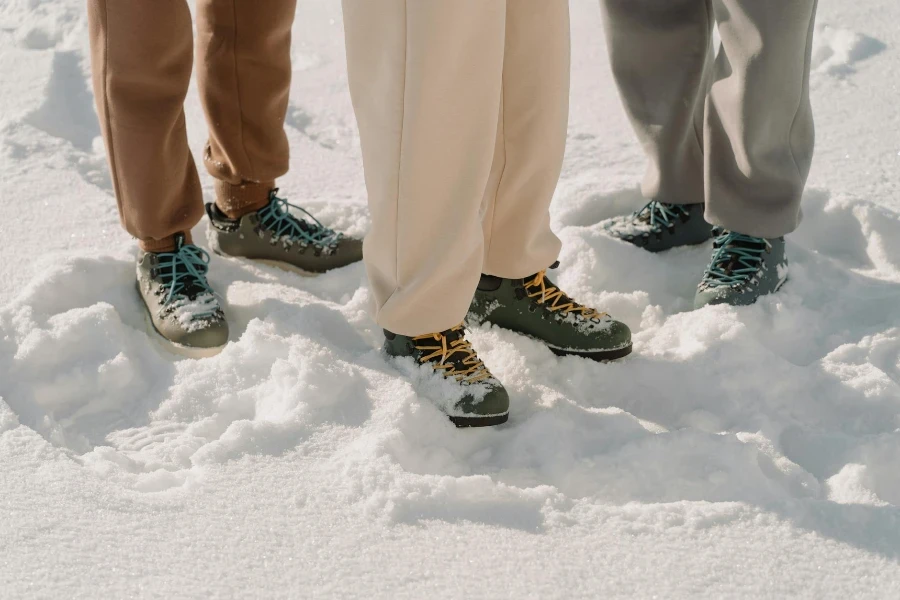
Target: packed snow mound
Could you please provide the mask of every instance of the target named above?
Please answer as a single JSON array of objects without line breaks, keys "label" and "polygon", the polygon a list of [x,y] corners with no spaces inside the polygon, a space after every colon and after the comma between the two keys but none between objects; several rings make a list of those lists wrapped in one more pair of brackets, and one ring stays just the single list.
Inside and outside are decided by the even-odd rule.
[{"label": "packed snow mound", "polygon": [[750,308],[715,307],[689,312],[692,291],[710,248],[700,247],[653,255],[605,236],[596,222],[564,227],[561,285],[574,296],[622,318],[635,329],[635,355],[611,364],[555,356],[538,342],[497,328],[479,328],[470,333],[475,347],[512,394],[511,423],[493,430],[457,432],[435,406],[442,399],[417,396],[409,380],[378,352],[380,333],[368,315],[369,294],[359,265],[311,280],[237,259],[213,258],[211,274],[232,323],[233,340],[221,355],[201,360],[182,360],[155,344],[132,284],[134,264],[129,256],[71,258],[50,268],[0,312],[0,375],[10,423],[33,429],[90,468],[126,487],[150,493],[183,484],[209,466],[249,455],[278,455],[308,448],[321,455],[338,489],[354,489],[345,500],[389,519],[447,518],[485,521],[510,518],[539,529],[547,525],[548,511],[565,515],[577,502],[604,505],[633,502],[732,501],[770,507],[792,500],[900,506],[900,492],[891,467],[900,456],[900,253],[890,246],[900,239],[900,215],[862,201],[835,199],[813,190],[806,201],[807,221],[791,248],[790,285]]},{"label": "packed snow mound", "polygon": [[869,58],[883,51],[886,47],[884,43],[870,36],[820,22],[815,27],[811,67],[813,72],[839,76],[844,76],[853,73],[855,63]]}]

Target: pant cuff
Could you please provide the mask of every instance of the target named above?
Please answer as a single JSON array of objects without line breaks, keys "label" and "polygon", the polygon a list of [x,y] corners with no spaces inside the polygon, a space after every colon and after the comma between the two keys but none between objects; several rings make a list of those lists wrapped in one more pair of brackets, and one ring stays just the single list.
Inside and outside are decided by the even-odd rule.
[{"label": "pant cuff", "polygon": [[710,224],[722,227],[730,231],[751,236],[772,239],[788,235],[797,229],[802,219],[802,212],[796,204],[786,203],[781,207],[773,207],[764,205],[745,203],[739,206],[731,206],[725,208],[723,199],[719,198],[716,203],[706,206],[704,218]]},{"label": "pant cuff", "polygon": [[159,239],[155,239],[139,240],[139,246],[143,251],[155,253],[164,252],[170,252],[176,250],[176,236],[183,235],[185,244],[192,244],[192,238],[190,230],[178,233]]},{"label": "pant cuff", "polygon": [[215,186],[217,207],[231,219],[236,219],[262,208],[268,204],[270,193],[275,186],[275,181],[263,182],[246,182],[236,185],[216,179]]}]

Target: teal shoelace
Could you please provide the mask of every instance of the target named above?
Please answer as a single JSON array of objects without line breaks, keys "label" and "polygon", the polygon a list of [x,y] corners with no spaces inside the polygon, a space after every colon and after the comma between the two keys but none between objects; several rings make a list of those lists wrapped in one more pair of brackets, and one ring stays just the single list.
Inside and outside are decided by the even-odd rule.
[{"label": "teal shoelace", "polygon": [[673,204],[666,204],[657,200],[651,200],[642,208],[634,213],[633,218],[648,223],[654,232],[660,231],[663,227],[668,228],[674,226],[674,221],[690,215],[689,210],[685,208],[685,205]]},{"label": "teal shoelace", "polygon": [[760,270],[763,260],[763,255],[770,250],[770,243],[763,238],[754,237],[724,230],[719,230],[714,245],[715,251],[702,281],[701,285],[708,287],[729,287],[746,283],[752,279]]},{"label": "teal shoelace", "polygon": [[[209,285],[206,277],[209,267],[210,258],[208,253],[195,245],[179,242],[179,246],[175,252],[158,253],[157,271],[164,288],[167,292],[163,305],[169,310],[176,310],[189,302],[193,299],[205,294],[213,297],[214,293]],[[219,309],[217,303],[211,302],[206,302],[202,305],[207,310],[200,310],[191,314],[192,319],[199,319],[210,318],[216,315]]]},{"label": "teal shoelace", "polygon": [[[307,211],[301,207],[289,203],[285,200],[276,196],[277,189],[272,191],[269,204],[258,212],[261,224],[277,239],[286,238],[292,242],[297,240],[301,243],[333,248],[337,246],[344,235],[326,227]],[[311,220],[299,219],[289,212],[291,208],[303,213]]]}]

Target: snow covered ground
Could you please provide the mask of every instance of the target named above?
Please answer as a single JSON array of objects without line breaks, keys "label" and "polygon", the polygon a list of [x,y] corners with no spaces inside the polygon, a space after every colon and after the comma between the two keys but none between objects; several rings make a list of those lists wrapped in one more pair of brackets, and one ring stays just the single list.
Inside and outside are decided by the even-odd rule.
[{"label": "snow covered ground", "polygon": [[[635,355],[611,365],[555,356],[535,342],[494,328],[472,331],[473,342],[513,395],[511,422],[497,429],[458,431],[378,354],[379,332],[366,312],[369,296],[361,266],[310,279],[237,260],[214,258],[211,275],[232,321],[233,341],[220,356],[197,361],[177,359],[151,342],[132,284],[134,244],[119,228],[88,84],[84,0],[0,0],[0,598],[199,597],[321,598],[900,597],[900,5],[894,0],[822,0],[812,82],[819,141],[801,229],[788,240],[793,277],[783,292],[748,308],[715,307],[689,312],[693,290],[710,248],[679,249],[656,257],[602,236],[597,221],[635,208],[643,159],[622,113],[609,73],[595,0],[573,0],[574,85],[567,161],[552,215],[565,244],[559,280],[578,298],[609,311],[636,330]],[[357,137],[346,86],[338,0],[301,0],[295,33],[295,75],[288,126],[293,167],[281,190],[334,225],[360,234],[368,227]],[[193,147],[202,148],[205,126],[195,93],[187,104]]]}]

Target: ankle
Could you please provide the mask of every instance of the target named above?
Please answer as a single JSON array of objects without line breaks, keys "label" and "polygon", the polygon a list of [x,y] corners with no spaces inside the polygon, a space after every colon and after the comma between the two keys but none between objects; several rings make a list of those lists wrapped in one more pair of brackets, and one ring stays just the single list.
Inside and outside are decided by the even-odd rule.
[{"label": "ankle", "polygon": [[156,253],[173,252],[177,249],[179,236],[183,236],[183,244],[192,244],[192,237],[190,231],[176,233],[161,239],[153,239],[139,240],[139,247],[145,252]]},{"label": "ankle", "polygon": [[275,182],[242,182],[236,185],[218,179],[215,183],[217,208],[230,219],[239,219],[248,214],[259,210],[269,204],[272,191],[275,187]]}]

